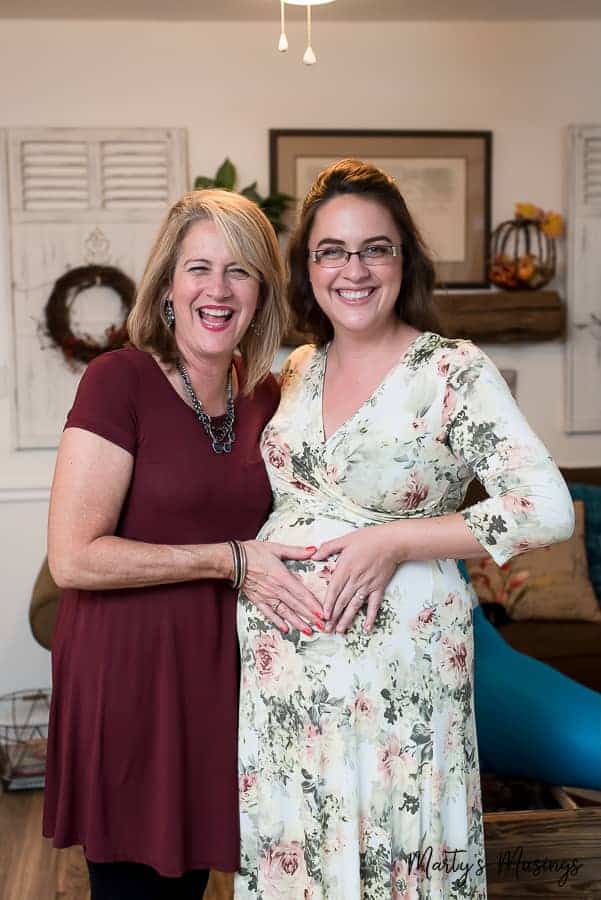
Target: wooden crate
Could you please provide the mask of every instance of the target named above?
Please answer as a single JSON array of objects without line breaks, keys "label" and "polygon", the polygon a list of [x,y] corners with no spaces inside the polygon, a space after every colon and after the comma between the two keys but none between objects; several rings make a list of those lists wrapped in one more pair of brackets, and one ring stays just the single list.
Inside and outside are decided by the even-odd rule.
[{"label": "wooden crate", "polygon": [[484,815],[486,864],[489,897],[517,898],[562,897],[571,900],[601,900],[601,792],[568,787],[550,788],[558,807],[553,809],[488,812]]}]

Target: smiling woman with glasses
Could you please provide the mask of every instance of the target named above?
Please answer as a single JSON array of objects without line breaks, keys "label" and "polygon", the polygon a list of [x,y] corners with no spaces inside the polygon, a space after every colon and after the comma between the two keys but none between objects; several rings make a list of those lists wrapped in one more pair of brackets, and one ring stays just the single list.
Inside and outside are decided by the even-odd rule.
[{"label": "smiling woman with glasses", "polygon": [[[488,555],[501,564],[528,546],[546,545],[570,535],[573,505],[559,472],[519,412],[501,376],[484,353],[468,341],[446,340],[436,333],[432,305],[435,270],[395,181],[373,165],[349,158],[323,170],[307,195],[289,249],[289,298],[299,329],[312,334],[315,342],[295,350],[282,369],[280,407],[262,434],[261,448],[274,494],[273,510],[258,538],[318,548],[308,560],[287,563],[322,602],[325,620],[311,634],[266,632],[265,621],[241,592],[238,621],[242,668],[239,732],[239,777],[241,793],[241,869],[236,881],[236,900],[273,897],[372,900],[387,897],[484,900],[486,896],[482,817],[473,699],[472,590],[459,574],[456,560]],[[477,475],[491,497],[459,514],[468,483]],[[286,619],[288,606],[283,598],[277,612]]]}]

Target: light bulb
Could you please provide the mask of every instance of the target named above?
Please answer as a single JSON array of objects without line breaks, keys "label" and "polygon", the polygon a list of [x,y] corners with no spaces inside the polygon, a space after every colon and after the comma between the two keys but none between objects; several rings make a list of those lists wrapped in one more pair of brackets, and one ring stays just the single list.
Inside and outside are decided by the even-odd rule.
[{"label": "light bulb", "polygon": [[316,57],[311,45],[312,40],[311,35],[312,28],[311,13],[311,6],[307,5],[306,9],[307,39],[307,47],[303,59],[303,63],[308,66],[316,64]]},{"label": "light bulb", "polygon": [[281,27],[280,36],[278,44],[278,52],[286,52],[288,49],[288,42],[285,31],[285,4],[284,0],[280,0],[280,23]]},{"label": "light bulb", "polygon": [[311,46],[308,45],[305,52],[302,60],[305,65],[309,66],[315,64],[317,60],[314,52]]}]

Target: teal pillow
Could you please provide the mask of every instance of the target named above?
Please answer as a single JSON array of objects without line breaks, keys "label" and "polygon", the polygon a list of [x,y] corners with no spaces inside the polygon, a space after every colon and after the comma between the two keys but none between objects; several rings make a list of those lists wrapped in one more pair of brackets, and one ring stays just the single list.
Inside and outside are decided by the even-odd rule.
[{"label": "teal pillow", "polygon": [[503,776],[540,779],[556,785],[572,784],[597,790],[601,787],[601,756],[599,752],[599,723],[601,719],[601,694],[573,681],[549,666],[513,649],[485,617],[480,606],[473,610],[475,706],[481,769]]},{"label": "teal pillow", "polygon": [[[601,717],[601,694],[573,681],[549,666],[512,648],[485,616],[481,606],[473,609],[474,643],[474,693],[480,768],[504,776],[541,779],[554,784],[575,784],[597,790],[601,788],[601,758],[599,754],[598,723]],[[466,583],[471,580],[462,559],[457,566]]]},{"label": "teal pillow", "polygon": [[583,500],[585,507],[585,541],[589,570],[589,577],[595,591],[598,601],[601,606],[601,486],[572,482],[568,482],[568,487],[573,500]]}]

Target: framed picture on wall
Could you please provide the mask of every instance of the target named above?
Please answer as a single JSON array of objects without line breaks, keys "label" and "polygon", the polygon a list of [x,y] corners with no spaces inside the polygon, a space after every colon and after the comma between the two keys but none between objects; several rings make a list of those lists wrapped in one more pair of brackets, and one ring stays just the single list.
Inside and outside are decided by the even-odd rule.
[{"label": "framed picture on wall", "polygon": [[488,131],[398,131],[270,130],[270,190],[286,192],[297,198],[297,205],[288,215],[286,225],[293,226],[299,205],[318,173],[337,159],[355,157],[371,162],[389,173],[395,180],[434,258],[438,286],[452,288],[474,288],[487,286],[486,268],[490,223],[490,192],[492,133]]}]

